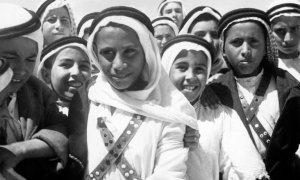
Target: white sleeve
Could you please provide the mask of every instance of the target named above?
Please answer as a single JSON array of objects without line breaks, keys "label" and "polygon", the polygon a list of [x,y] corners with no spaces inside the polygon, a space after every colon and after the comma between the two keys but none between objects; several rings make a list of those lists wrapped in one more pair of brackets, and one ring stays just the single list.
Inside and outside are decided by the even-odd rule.
[{"label": "white sleeve", "polygon": [[185,179],[187,167],[186,169],[186,163],[188,156],[188,148],[184,148],[183,138],[185,131],[185,125],[181,124],[169,123],[164,123],[164,127],[162,131],[161,137],[158,143],[155,160],[155,165],[153,173],[147,180],[166,180],[164,179],[180,180]]}]

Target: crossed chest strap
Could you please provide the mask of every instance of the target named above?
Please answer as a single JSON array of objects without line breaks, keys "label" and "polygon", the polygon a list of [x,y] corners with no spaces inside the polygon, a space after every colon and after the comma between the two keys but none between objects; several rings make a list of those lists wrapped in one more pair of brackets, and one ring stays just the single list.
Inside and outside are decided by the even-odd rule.
[{"label": "crossed chest strap", "polygon": [[[270,143],[271,137],[258,119],[256,115],[259,105],[262,103],[263,99],[271,80],[271,76],[270,74],[265,72],[263,75],[262,79],[255,93],[255,95],[249,106],[246,100],[242,95],[240,95],[240,99],[243,109],[246,119],[247,123],[243,123],[246,124],[250,124],[253,129],[258,136],[265,147],[266,149]],[[255,146],[256,148],[257,146],[253,138],[251,138],[253,142]],[[249,134],[250,138],[252,135]],[[247,133],[251,133],[251,131],[249,132]]]},{"label": "crossed chest strap", "polygon": [[103,179],[104,176],[113,165],[115,164],[119,171],[121,172],[125,179],[130,180],[141,180],[134,169],[126,159],[123,154],[125,149],[136,133],[138,129],[144,120],[145,116],[134,114],[132,120],[130,120],[127,126],[121,135],[115,143],[113,136],[109,129],[106,127],[105,121],[102,117],[98,118],[98,126],[105,146],[108,151],[107,155],[104,158],[98,165],[90,174],[86,176],[85,180],[98,180]]}]

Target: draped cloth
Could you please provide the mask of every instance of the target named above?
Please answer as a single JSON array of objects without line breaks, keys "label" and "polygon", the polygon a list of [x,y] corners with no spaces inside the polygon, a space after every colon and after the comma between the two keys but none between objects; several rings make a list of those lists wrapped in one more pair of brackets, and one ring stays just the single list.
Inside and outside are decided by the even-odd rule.
[{"label": "draped cloth", "polygon": [[269,17],[271,22],[278,18],[282,16],[291,17],[300,17],[300,4],[299,0],[273,0],[271,4],[269,5],[267,13]]},{"label": "draped cloth", "polygon": [[155,29],[156,26],[163,25],[169,25],[167,26],[171,27],[175,34],[177,36],[179,32],[179,30],[176,24],[171,18],[163,16],[161,16],[156,18],[152,21],[152,25]]},{"label": "draped cloth", "polygon": [[162,56],[162,64],[168,75],[169,75],[171,68],[173,64],[176,59],[175,59],[179,53],[183,50],[188,50],[203,51],[207,58],[207,83],[211,69],[211,64],[212,60],[211,59],[212,55],[210,53],[208,49],[201,45],[196,43],[185,41],[181,41],[183,42],[179,42],[171,46],[167,49],[165,51]]},{"label": "draped cloth", "polygon": [[[0,20],[0,30],[1,38],[5,39],[9,39],[13,38],[22,37],[30,39],[37,43],[37,48],[38,52],[34,71],[33,73],[35,74],[37,70],[42,49],[43,41],[43,36],[41,30],[41,25],[39,19],[32,12],[25,9],[19,6],[13,4],[5,3],[0,3],[0,17],[7,17]],[[21,140],[21,132],[18,114],[18,110],[16,98],[15,93],[10,102],[1,102],[0,112],[1,120],[0,118],[1,123],[0,128],[1,137],[0,143],[8,144],[14,142]],[[9,67],[8,71],[1,75],[9,80],[13,77],[13,72]],[[1,85],[4,85],[1,81]]]},{"label": "draped cloth", "polygon": [[118,108],[128,112],[140,114],[154,119],[174,123],[183,123],[197,130],[197,124],[195,118],[196,116],[193,108],[185,97],[174,87],[166,73],[161,66],[159,51],[153,36],[142,23],[132,18],[124,16],[110,16],[105,18],[99,22],[91,34],[88,40],[88,53],[96,65],[101,69],[98,61],[93,49],[93,44],[96,33],[98,32],[100,28],[106,26],[108,23],[113,22],[119,24],[123,24],[128,26],[135,30],[138,35],[141,44],[144,50],[146,62],[146,65],[142,75],[147,80],[148,84],[144,89],[135,91],[128,91],[126,90],[121,92],[113,88],[106,79],[104,74],[100,72],[96,80],[95,84],[90,87],[88,95],[89,99],[93,102],[104,104]]},{"label": "draped cloth", "polygon": [[[22,37],[28,38],[36,42],[38,46],[38,52],[35,67],[33,74],[36,74],[38,65],[40,60],[40,57],[43,45],[43,37],[41,29],[40,24],[36,15],[29,11],[19,6],[13,4],[7,3],[1,3],[0,9],[0,13],[1,17],[7,17],[2,19],[1,18],[0,29],[1,38],[5,38]],[[8,15],[12,13],[13,11],[13,15]]]},{"label": "draped cloth", "polygon": [[[132,17],[123,15],[111,15],[104,17],[94,27],[88,40],[88,54],[101,71],[101,67],[95,54],[93,46],[95,36],[101,28],[107,26],[111,22],[118,24],[127,26],[137,33],[141,45],[144,51],[145,60],[145,64],[141,77],[147,81],[147,85],[143,89],[132,91],[126,90],[120,91],[111,86],[102,72],[98,73],[94,84],[91,85],[88,91],[88,97],[91,102],[88,115],[87,130],[88,164],[87,173],[91,173],[108,152],[105,147],[97,125],[97,120],[103,119],[107,127],[112,133],[114,140],[117,140],[122,133],[134,114],[140,114],[146,116],[146,118],[139,128],[136,134],[123,152],[124,156],[137,173],[141,179],[184,179],[186,170],[187,148],[183,148],[183,137],[186,124],[197,130],[196,114],[194,109],[183,95],[174,87],[166,73],[161,66],[160,54],[153,35],[147,27],[141,22]],[[113,163],[103,179],[125,179]],[[149,21],[150,27],[152,27],[150,20]]]},{"label": "draped cloth", "polygon": [[[42,24],[44,23],[45,19],[51,10],[59,8],[64,7],[67,9],[70,19],[71,27],[71,36],[75,36],[77,35],[77,31],[76,26],[74,15],[69,2],[66,0],[45,0],[41,2],[41,3],[38,7],[37,12],[36,12],[40,18]],[[44,6],[45,5],[47,6]]]}]

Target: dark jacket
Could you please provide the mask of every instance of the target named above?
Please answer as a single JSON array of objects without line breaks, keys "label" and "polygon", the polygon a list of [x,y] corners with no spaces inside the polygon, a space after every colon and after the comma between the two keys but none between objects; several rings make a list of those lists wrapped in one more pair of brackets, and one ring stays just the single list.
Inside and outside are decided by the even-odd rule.
[{"label": "dark jacket", "polygon": [[65,165],[67,161],[67,144],[68,142],[66,134],[66,117],[58,111],[56,104],[56,96],[47,86],[35,77],[31,77],[21,88],[17,93],[17,98],[19,117],[25,117],[25,122],[20,127],[25,127],[23,131],[24,133],[23,140],[25,141],[34,138],[40,139],[48,144],[55,152],[58,158],[53,158],[49,159],[41,158],[24,160],[19,163],[15,169],[20,174],[28,180],[38,180],[55,179],[56,175],[56,167],[58,162]]},{"label": "dark jacket", "polygon": [[69,137],[68,135],[69,141],[69,153],[68,162],[63,172],[63,177],[60,179],[82,180],[84,175],[85,170],[87,163],[87,132],[86,134],[87,126],[87,120],[89,109],[89,101],[87,96],[87,92],[83,92],[82,94],[75,94],[70,104],[69,110],[68,121],[68,127],[69,133],[68,131]]},{"label": "dark jacket", "polygon": [[[276,87],[278,91],[280,112],[280,116],[275,126],[267,152],[265,162],[266,168],[272,180],[283,180],[287,179],[292,180],[300,180],[300,168],[299,159],[295,154],[298,148],[300,141],[300,84],[294,77],[287,72],[269,65],[265,65],[263,69],[274,76],[276,84]],[[218,96],[223,104],[235,110],[239,115],[246,123],[244,112],[239,97],[236,82],[234,76],[233,71],[229,71],[213,82],[209,85]],[[246,128],[248,132],[251,130]]]}]

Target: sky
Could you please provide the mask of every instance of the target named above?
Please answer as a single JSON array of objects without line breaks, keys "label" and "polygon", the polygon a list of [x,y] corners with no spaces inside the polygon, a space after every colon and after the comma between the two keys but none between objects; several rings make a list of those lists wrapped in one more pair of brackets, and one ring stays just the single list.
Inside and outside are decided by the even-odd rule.
[{"label": "sky", "polygon": [[[123,5],[135,7],[143,12],[149,16],[152,21],[157,15],[157,8],[159,4],[162,0],[68,0],[74,12],[77,24],[83,16],[88,13],[100,11],[108,7],[119,5]],[[273,0],[182,0],[185,11],[187,12],[198,6],[207,5],[212,7],[219,11],[222,15],[223,14],[233,9],[244,7],[252,7],[263,10],[266,10],[268,6]],[[18,4],[22,6],[35,11],[42,0],[0,0],[0,2],[8,2]]]}]

